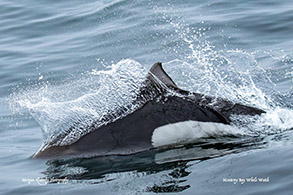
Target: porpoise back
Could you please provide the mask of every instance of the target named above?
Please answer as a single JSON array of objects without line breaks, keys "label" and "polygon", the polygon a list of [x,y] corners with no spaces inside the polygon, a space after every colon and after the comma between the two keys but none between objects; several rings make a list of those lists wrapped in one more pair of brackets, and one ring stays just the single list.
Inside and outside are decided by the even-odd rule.
[{"label": "porpoise back", "polygon": [[187,121],[192,121],[207,122],[225,124],[229,124],[231,114],[257,115],[265,112],[261,110],[253,107],[233,103],[227,100],[212,97],[186,91],[179,88],[177,86],[168,74],[164,71],[160,62],[153,65],[146,77],[145,83],[141,88],[135,101],[141,101],[142,97],[150,96],[151,98],[135,111],[110,123],[105,124],[96,128],[94,123],[90,127],[90,133],[86,134],[70,145],[63,146],[53,145],[39,150],[33,157],[38,158],[53,158],[73,156],[81,156],[86,157],[102,155],[123,154],[123,155],[135,153],[153,148],[152,138],[154,131],[160,127],[170,124]]}]

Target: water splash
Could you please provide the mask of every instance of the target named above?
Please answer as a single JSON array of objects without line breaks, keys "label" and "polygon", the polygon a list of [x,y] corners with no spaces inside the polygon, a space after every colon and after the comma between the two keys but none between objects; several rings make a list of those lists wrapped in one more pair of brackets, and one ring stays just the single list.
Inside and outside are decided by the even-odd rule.
[{"label": "water splash", "polygon": [[[249,52],[238,49],[226,49],[218,48],[209,41],[208,33],[210,29],[203,20],[196,28],[166,17],[175,32],[172,36],[176,36],[181,43],[172,48],[179,57],[164,63],[164,67],[179,87],[190,91],[227,99],[231,101],[253,106],[264,109],[268,112],[260,117],[233,117],[234,125],[245,129],[248,135],[253,135],[277,133],[293,128],[293,111],[275,101],[275,96],[280,94],[276,89],[276,85],[267,70],[262,67],[258,59],[260,51]],[[89,132],[89,126],[94,124],[97,128],[101,124],[115,120],[136,109],[138,105],[133,105],[132,103],[145,78],[147,72],[140,63],[127,59],[114,64],[107,70],[94,70],[77,75],[73,80],[66,80],[56,85],[46,82],[42,74],[38,79],[42,82],[11,94],[10,107],[17,112],[28,109],[30,113],[41,126],[45,144],[50,143],[57,145],[68,145]],[[292,78],[291,72],[287,72],[285,76]],[[123,110],[122,114],[118,115],[116,110]],[[292,90],[287,96],[292,98]],[[292,62],[285,59],[285,63],[289,64]]]},{"label": "water splash", "polygon": [[[277,89],[277,85],[272,74],[264,65],[261,60],[268,52],[257,50],[250,52],[239,49],[216,48],[209,40],[209,35],[210,27],[203,21],[194,26],[184,23],[180,18],[177,22],[175,19],[169,21],[170,25],[174,28],[177,36],[183,43],[177,45],[175,49],[180,53],[183,49],[185,54],[180,54],[178,58],[164,63],[164,67],[178,85],[180,87],[187,90],[216,97],[221,97],[236,102],[260,108],[268,112],[262,116],[250,117],[243,117],[236,116],[232,118],[234,125],[241,127],[248,134],[253,136],[262,134],[263,135],[282,132],[293,128],[293,110],[286,106],[280,101],[275,100],[292,96],[292,89],[290,94],[282,94]],[[283,54],[278,54],[271,51],[269,55],[274,64],[276,59],[285,66],[287,67],[283,77],[289,79],[291,67],[288,67],[290,57]],[[283,75],[278,75],[279,79]]]},{"label": "water splash", "polygon": [[[147,72],[142,65],[135,61],[127,59],[114,64],[107,70],[98,71],[94,69],[86,74],[82,79],[74,80],[68,83],[67,82],[57,86],[53,86],[48,84],[24,90],[20,93],[16,93],[11,95],[10,107],[15,110],[19,111],[24,109],[28,109],[30,113],[41,126],[44,139],[44,145],[49,143],[55,145],[67,145],[77,140],[83,135],[87,134],[90,130],[91,125],[99,126],[110,120],[114,120],[134,110],[137,105],[133,105],[132,103],[141,85],[145,78]],[[94,81],[100,85],[93,87],[88,82]],[[121,113],[117,114],[118,109]],[[79,97],[76,91],[79,91]],[[75,94],[73,97],[69,95]]]}]

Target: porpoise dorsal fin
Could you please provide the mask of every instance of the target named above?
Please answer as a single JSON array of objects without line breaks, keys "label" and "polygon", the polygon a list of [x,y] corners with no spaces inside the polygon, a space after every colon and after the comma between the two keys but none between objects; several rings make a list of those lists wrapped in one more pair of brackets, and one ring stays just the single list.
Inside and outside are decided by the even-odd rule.
[{"label": "porpoise dorsal fin", "polygon": [[170,87],[175,89],[179,88],[177,86],[171,78],[164,70],[162,66],[162,63],[160,62],[155,63],[151,68],[149,72],[155,76],[163,83],[168,87]]}]

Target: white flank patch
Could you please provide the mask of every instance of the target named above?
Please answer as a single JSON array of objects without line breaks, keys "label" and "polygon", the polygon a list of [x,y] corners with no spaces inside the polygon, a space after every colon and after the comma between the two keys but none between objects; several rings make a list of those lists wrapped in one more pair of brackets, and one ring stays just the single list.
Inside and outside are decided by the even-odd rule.
[{"label": "white flank patch", "polygon": [[152,138],[152,145],[155,147],[183,142],[189,141],[200,138],[214,136],[229,135],[233,135],[242,134],[242,132],[236,127],[219,123],[210,122],[188,121],[183,121],[185,122],[180,122],[166,125],[156,128],[153,133]]}]

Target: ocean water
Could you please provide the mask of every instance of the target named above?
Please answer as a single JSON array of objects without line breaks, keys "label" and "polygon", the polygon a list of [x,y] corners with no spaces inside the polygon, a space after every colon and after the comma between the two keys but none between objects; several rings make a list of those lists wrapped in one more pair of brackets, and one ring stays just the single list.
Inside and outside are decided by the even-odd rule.
[{"label": "ocean water", "polygon": [[[288,0],[280,1],[255,1],[249,0],[227,1],[203,0],[193,1],[130,1],[126,0],[108,1],[89,1],[1,0],[0,5],[0,183],[0,194],[162,194],[166,193],[193,194],[292,194],[293,188],[293,41],[293,2]],[[32,159],[31,156],[43,145],[58,135],[67,133],[67,127],[76,123],[78,128],[60,144],[66,144],[75,140],[74,135],[84,135],[86,130],[80,131],[83,126],[130,103],[151,66],[158,61],[162,62],[164,68],[181,88],[200,93],[224,98],[263,109],[266,113],[259,117],[233,117],[232,124],[242,132],[240,137],[237,131],[228,136],[219,131],[209,137],[203,136],[187,144],[169,148],[152,150],[128,156],[109,156],[86,159],[65,159],[49,160]]]}]

